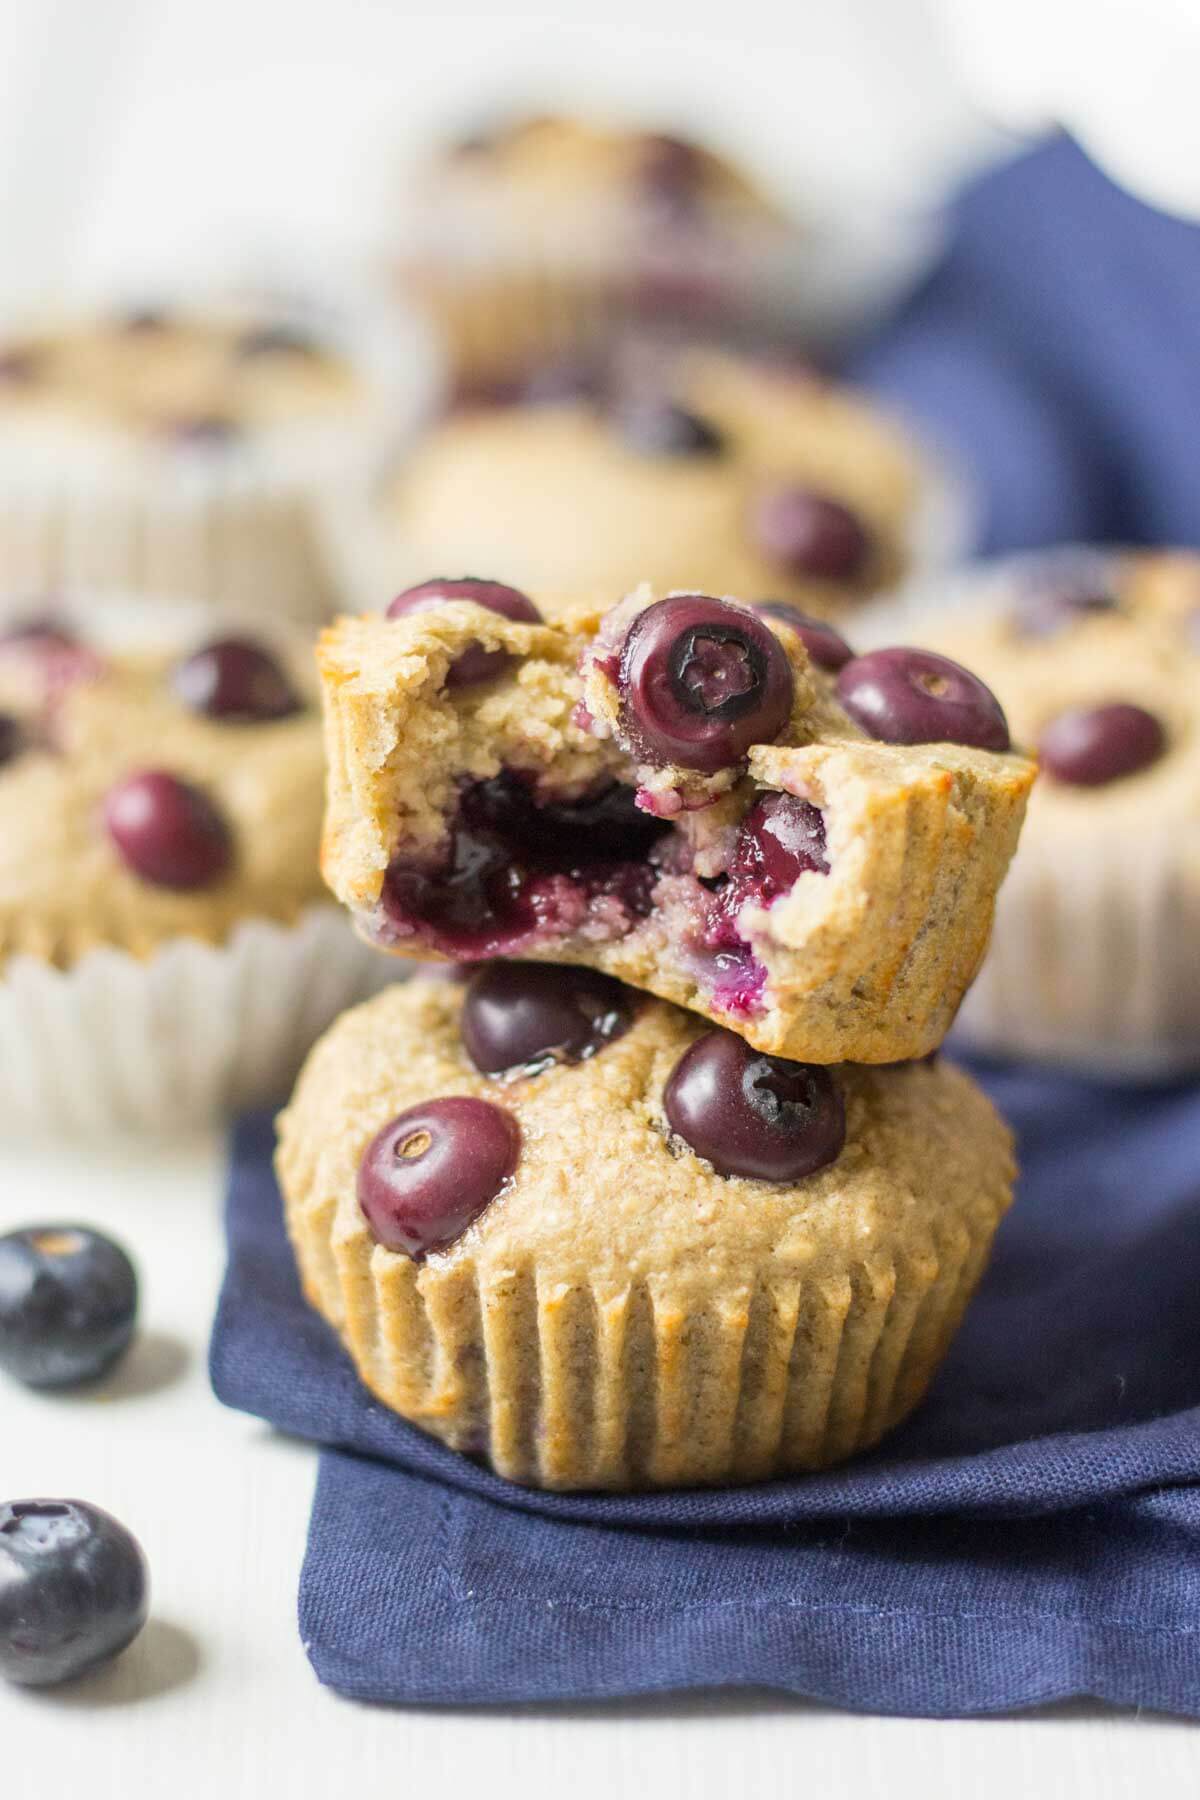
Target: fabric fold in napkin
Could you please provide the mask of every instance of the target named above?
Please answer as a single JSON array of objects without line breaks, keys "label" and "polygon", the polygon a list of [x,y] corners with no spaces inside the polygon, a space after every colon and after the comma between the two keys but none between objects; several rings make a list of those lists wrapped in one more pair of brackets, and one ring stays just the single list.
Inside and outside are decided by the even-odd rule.
[{"label": "fabric fold in napkin", "polygon": [[575,1700],[716,1685],[766,1685],[855,1709],[930,1715],[985,1713],[1077,1695],[1200,1715],[1200,1088],[1114,1089],[1037,1072],[975,1070],[1018,1132],[1023,1179],[980,1293],[924,1407],[877,1452],[825,1474],[734,1489],[620,1496],[542,1494],[514,1487],[390,1414],[361,1386],[334,1336],[300,1296],[271,1169],[272,1125],[264,1115],[246,1117],[235,1130],[228,1195],[229,1260],[210,1361],[218,1397],[324,1447],[300,1587],[300,1632],[319,1679],[355,1699],[413,1703]]}]

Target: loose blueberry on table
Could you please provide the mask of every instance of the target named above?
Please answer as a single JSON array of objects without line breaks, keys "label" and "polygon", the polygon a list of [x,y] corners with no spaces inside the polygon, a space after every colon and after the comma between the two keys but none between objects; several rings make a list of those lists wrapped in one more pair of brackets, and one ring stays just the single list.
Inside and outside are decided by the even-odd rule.
[{"label": "loose blueberry on table", "polygon": [[178,698],[191,710],[218,720],[237,723],[263,723],[291,716],[301,709],[301,701],[279,662],[262,646],[247,638],[227,637],[207,643],[183,660],[174,670],[173,685]]},{"label": "loose blueberry on table", "polygon": [[855,581],[864,574],[873,551],[870,536],[858,516],[833,497],[802,486],[775,486],[764,491],[753,504],[750,527],[761,551],[773,562],[798,577],[838,583]]},{"label": "loose blueberry on table", "polygon": [[134,1640],[146,1622],[148,1599],[148,1569],[139,1544],[119,1522],[99,1508],[77,1500],[31,1499],[0,1504],[0,1675],[11,1682],[32,1687],[56,1685],[86,1673],[118,1655]]},{"label": "loose blueberry on table", "polygon": [[125,1354],[134,1334],[138,1303],[138,1284],[134,1268],[125,1250],[101,1233],[75,1224],[48,1224],[16,1230],[0,1238],[0,1369],[33,1388],[67,1388],[100,1378]]},{"label": "loose blueberry on table", "polygon": [[724,1176],[743,1176],[774,1182],[797,1182],[835,1161],[845,1144],[845,1122],[842,1098],[829,1069],[764,1055],[732,1033],[718,1030],[706,1033],[693,1044],[677,1064],[664,1089],[664,1108],[671,1130]]},{"label": "loose blueberry on table", "polygon": [[488,1075],[516,1071],[531,1075],[556,1063],[576,1063],[590,1058],[627,1031],[634,1020],[631,996],[619,982],[601,973],[583,968],[541,964],[495,963],[483,969],[472,979],[465,997],[459,1025],[465,1049],[476,1068]]},{"label": "loose blueberry on table", "polygon": [[656,766],[674,764],[711,774],[738,763],[752,744],[775,740],[790,717],[795,692],[791,667],[777,636],[749,609],[703,595],[689,594],[662,599],[635,615],[621,648],[617,673],[621,726],[637,759]]},{"label": "loose blueberry on table", "polygon": [[454,1096],[431,1100],[408,1109],[387,1123],[373,1138],[362,1155],[357,1176],[357,1199],[370,1231],[379,1244],[417,1260],[452,1245],[495,1198],[514,1173],[520,1156],[520,1129],[511,1112],[476,1097]]},{"label": "loose blueberry on table", "polygon": [[206,794],[200,789],[163,770],[144,770],[125,777],[110,789],[104,801],[104,821],[113,844],[130,870],[148,883],[180,891],[197,890],[214,884],[228,872],[234,855],[230,828]]},{"label": "loose blueberry on table", "polygon": [[1132,703],[1116,702],[1089,708],[1070,709],[1056,716],[1044,727],[1038,742],[1038,754],[1043,771],[1059,783],[1090,787],[1104,785],[1147,769],[1160,759],[1167,747],[1167,738],[1161,722],[1148,711]]},{"label": "loose blueberry on table", "polygon": [[[466,600],[513,621],[536,624],[542,622],[542,616],[531,600],[521,592],[500,582],[472,577],[453,578],[434,578],[405,590],[392,601],[385,616],[392,619],[435,608],[445,601]],[[511,660],[504,650],[489,651],[475,643],[462,652],[446,674],[447,688],[471,686],[500,674]]]},{"label": "loose blueberry on table", "polygon": [[1003,753],[1011,747],[1006,718],[996,698],[981,680],[947,657],[924,650],[896,647],[872,651],[845,664],[837,678],[837,697],[846,711],[872,738],[894,744],[948,742]]}]

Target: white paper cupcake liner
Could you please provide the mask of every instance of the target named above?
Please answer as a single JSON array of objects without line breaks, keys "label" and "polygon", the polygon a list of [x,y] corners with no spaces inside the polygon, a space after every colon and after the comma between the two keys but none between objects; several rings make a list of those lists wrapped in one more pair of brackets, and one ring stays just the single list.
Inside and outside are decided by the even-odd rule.
[{"label": "white paper cupcake liner", "polygon": [[341,910],[322,903],[304,912],[293,926],[253,919],[238,927],[222,946],[178,938],[144,961],[116,948],[98,947],[64,971],[28,956],[15,956],[0,968],[0,1129],[96,1133],[125,1130],[157,1134],[200,1124],[232,1110],[283,1099],[309,1047],[341,1011],[398,977],[390,962],[357,940]]},{"label": "white paper cupcake liner", "polygon": [[[964,1049],[1053,1063],[1106,1079],[1143,1081],[1200,1070],[1200,851],[1175,825],[1157,826],[1148,811],[1134,845],[1103,830],[1055,838],[1028,825],[998,896],[990,949],[960,1011],[949,1043]],[[1034,574],[1055,567],[1104,569],[1123,553],[1118,548],[1067,545],[958,568],[939,580],[911,581],[892,598],[865,611],[854,630],[856,649],[926,641],[922,626],[969,613],[979,617],[1011,604],[1014,592]]]},{"label": "white paper cupcake liner", "polygon": [[317,498],[328,489],[355,488],[413,435],[433,405],[440,386],[440,368],[429,331],[401,314],[387,320],[362,309],[339,316],[324,335],[360,373],[369,402],[343,418],[258,432],[217,450],[152,446],[60,416],[6,417],[0,425],[0,558],[6,587],[42,592],[62,586],[141,591],[208,602],[248,617],[274,615],[315,623],[329,614],[338,599],[317,518]]}]

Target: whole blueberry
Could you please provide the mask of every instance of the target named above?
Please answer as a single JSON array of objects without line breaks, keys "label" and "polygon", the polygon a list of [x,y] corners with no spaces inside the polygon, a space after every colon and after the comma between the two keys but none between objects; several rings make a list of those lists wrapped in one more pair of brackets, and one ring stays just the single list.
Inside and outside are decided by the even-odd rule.
[{"label": "whole blueberry", "polygon": [[0,769],[12,761],[20,754],[24,746],[24,732],[20,721],[15,717],[6,713],[0,713]]},{"label": "whole blueberry", "polygon": [[780,621],[791,628],[804,644],[813,663],[830,672],[836,672],[853,658],[854,653],[844,638],[831,624],[803,612],[799,607],[788,601],[768,600],[755,603],[756,610]]},{"label": "whole blueberry", "polygon": [[108,833],[126,865],[137,875],[152,885],[183,891],[204,888],[217,882],[227,873],[233,858],[232,837],[227,823],[202,790],[163,770],[146,770],[129,775],[108,790],[103,811]]},{"label": "whole blueberry", "polygon": [[716,428],[700,416],[659,395],[650,394],[625,399],[616,406],[612,416],[617,429],[626,444],[641,455],[660,457],[713,457],[721,455],[725,447],[723,437]]},{"label": "whole blueberry", "polygon": [[0,1674],[13,1683],[32,1687],[53,1685],[75,1678],[118,1655],[134,1640],[147,1620],[148,1570],[140,1545],[118,1521],[99,1508],[78,1500],[31,1499],[0,1504]]},{"label": "whole blueberry", "polygon": [[520,1127],[511,1113],[480,1098],[458,1096],[434,1099],[408,1109],[387,1123],[368,1144],[359,1164],[356,1195],[372,1235],[379,1244],[418,1260],[455,1242],[494,1199],[515,1170],[520,1152]]},{"label": "whole blueberry", "polygon": [[1043,771],[1060,783],[1083,786],[1102,786],[1147,768],[1163,755],[1168,740],[1159,719],[1144,709],[1131,703],[1112,703],[1092,708],[1074,708],[1057,715],[1044,727],[1038,742],[1038,754]]},{"label": "whole blueberry", "polygon": [[1010,736],[1004,712],[989,688],[961,665],[931,651],[896,647],[873,651],[852,660],[838,673],[837,696],[848,714],[873,738],[895,744],[950,742],[1001,753],[1010,749]]},{"label": "whole blueberry", "polygon": [[752,510],[751,523],[756,542],[768,558],[797,577],[833,582],[851,582],[862,576],[871,556],[872,541],[863,523],[853,511],[833,497],[803,486],[774,486],[759,495]]},{"label": "whole blueberry", "polygon": [[737,762],[752,744],[773,741],[790,717],[794,691],[792,670],[778,638],[753,612],[724,600],[688,593],[657,602],[636,615],[622,645],[617,676],[623,726],[641,760],[714,773]]},{"label": "whole blueberry", "polygon": [[[434,578],[406,590],[396,597],[387,608],[386,616],[391,620],[415,612],[431,610],[447,600],[466,600],[517,622],[542,623],[542,616],[531,600],[518,590],[499,582],[472,577]],[[446,687],[473,685],[497,676],[509,662],[508,654],[502,650],[490,651],[475,643],[464,650],[447,672]]]},{"label": "whole blueberry", "polygon": [[773,1182],[797,1182],[836,1160],[846,1139],[842,1097],[827,1068],[762,1055],[731,1032],[716,1030],[698,1039],[678,1062],[664,1090],[664,1107],[670,1128],[723,1176],[740,1175]]},{"label": "whole blueberry", "polygon": [[225,637],[200,647],[176,666],[172,682],[178,698],[193,711],[220,720],[239,723],[261,723],[285,718],[301,710],[301,701],[276,657],[249,638]]},{"label": "whole blueberry", "polygon": [[99,1232],[74,1224],[48,1224],[19,1229],[0,1238],[0,1369],[33,1388],[61,1388],[93,1380],[104,1374],[125,1352],[134,1334],[138,1302],[138,1283],[132,1263],[121,1247]]},{"label": "whole blueberry", "polygon": [[520,1069],[533,1073],[556,1062],[575,1063],[589,1058],[628,1030],[634,1018],[630,995],[619,982],[597,971],[546,964],[495,963],[484,968],[473,978],[465,996],[460,1022],[463,1044],[477,1069],[488,1074]]}]

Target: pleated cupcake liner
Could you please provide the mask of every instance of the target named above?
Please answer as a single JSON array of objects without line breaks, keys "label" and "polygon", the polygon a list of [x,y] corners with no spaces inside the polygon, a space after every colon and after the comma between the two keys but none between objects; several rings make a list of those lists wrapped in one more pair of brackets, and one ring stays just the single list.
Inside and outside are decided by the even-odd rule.
[{"label": "pleated cupcake liner", "polygon": [[554,1489],[629,1489],[745,1481],[826,1467],[874,1444],[915,1408],[942,1358],[982,1272],[1006,1199],[978,1197],[970,1213],[931,1222],[926,1237],[794,1280],[766,1270],[758,1281],[709,1294],[701,1307],[673,1289],[669,1275],[610,1288],[564,1283],[531,1262],[497,1270],[460,1262],[449,1271],[381,1251],[363,1226],[338,1229],[339,1195],[310,1191],[316,1176],[286,1143],[278,1160],[290,1231],[307,1296],[340,1334],[365,1385],[387,1406],[458,1450],[486,1457],[498,1473],[518,1483]]},{"label": "pleated cupcake liner", "polygon": [[340,909],[322,903],[304,911],[291,924],[253,918],[240,925],[219,945],[180,936],[144,958],[100,942],[63,969],[25,953],[0,962],[0,1128],[38,1133],[166,1132],[212,1120],[225,1112],[282,1098],[314,1040],[346,1007],[378,990],[396,972],[356,939]]},{"label": "pleated cupcake liner", "polygon": [[177,595],[236,611],[245,618],[277,616],[318,623],[337,605],[338,587],[327,562],[316,503],[326,489],[361,485],[414,435],[440,389],[440,367],[429,332],[402,316],[385,323],[366,313],[349,323],[338,344],[362,379],[368,398],[364,408],[345,417],[269,428],[222,447],[166,448],[127,442],[118,433],[64,418],[9,418],[0,427],[0,552],[6,587],[36,593],[74,587]]}]

